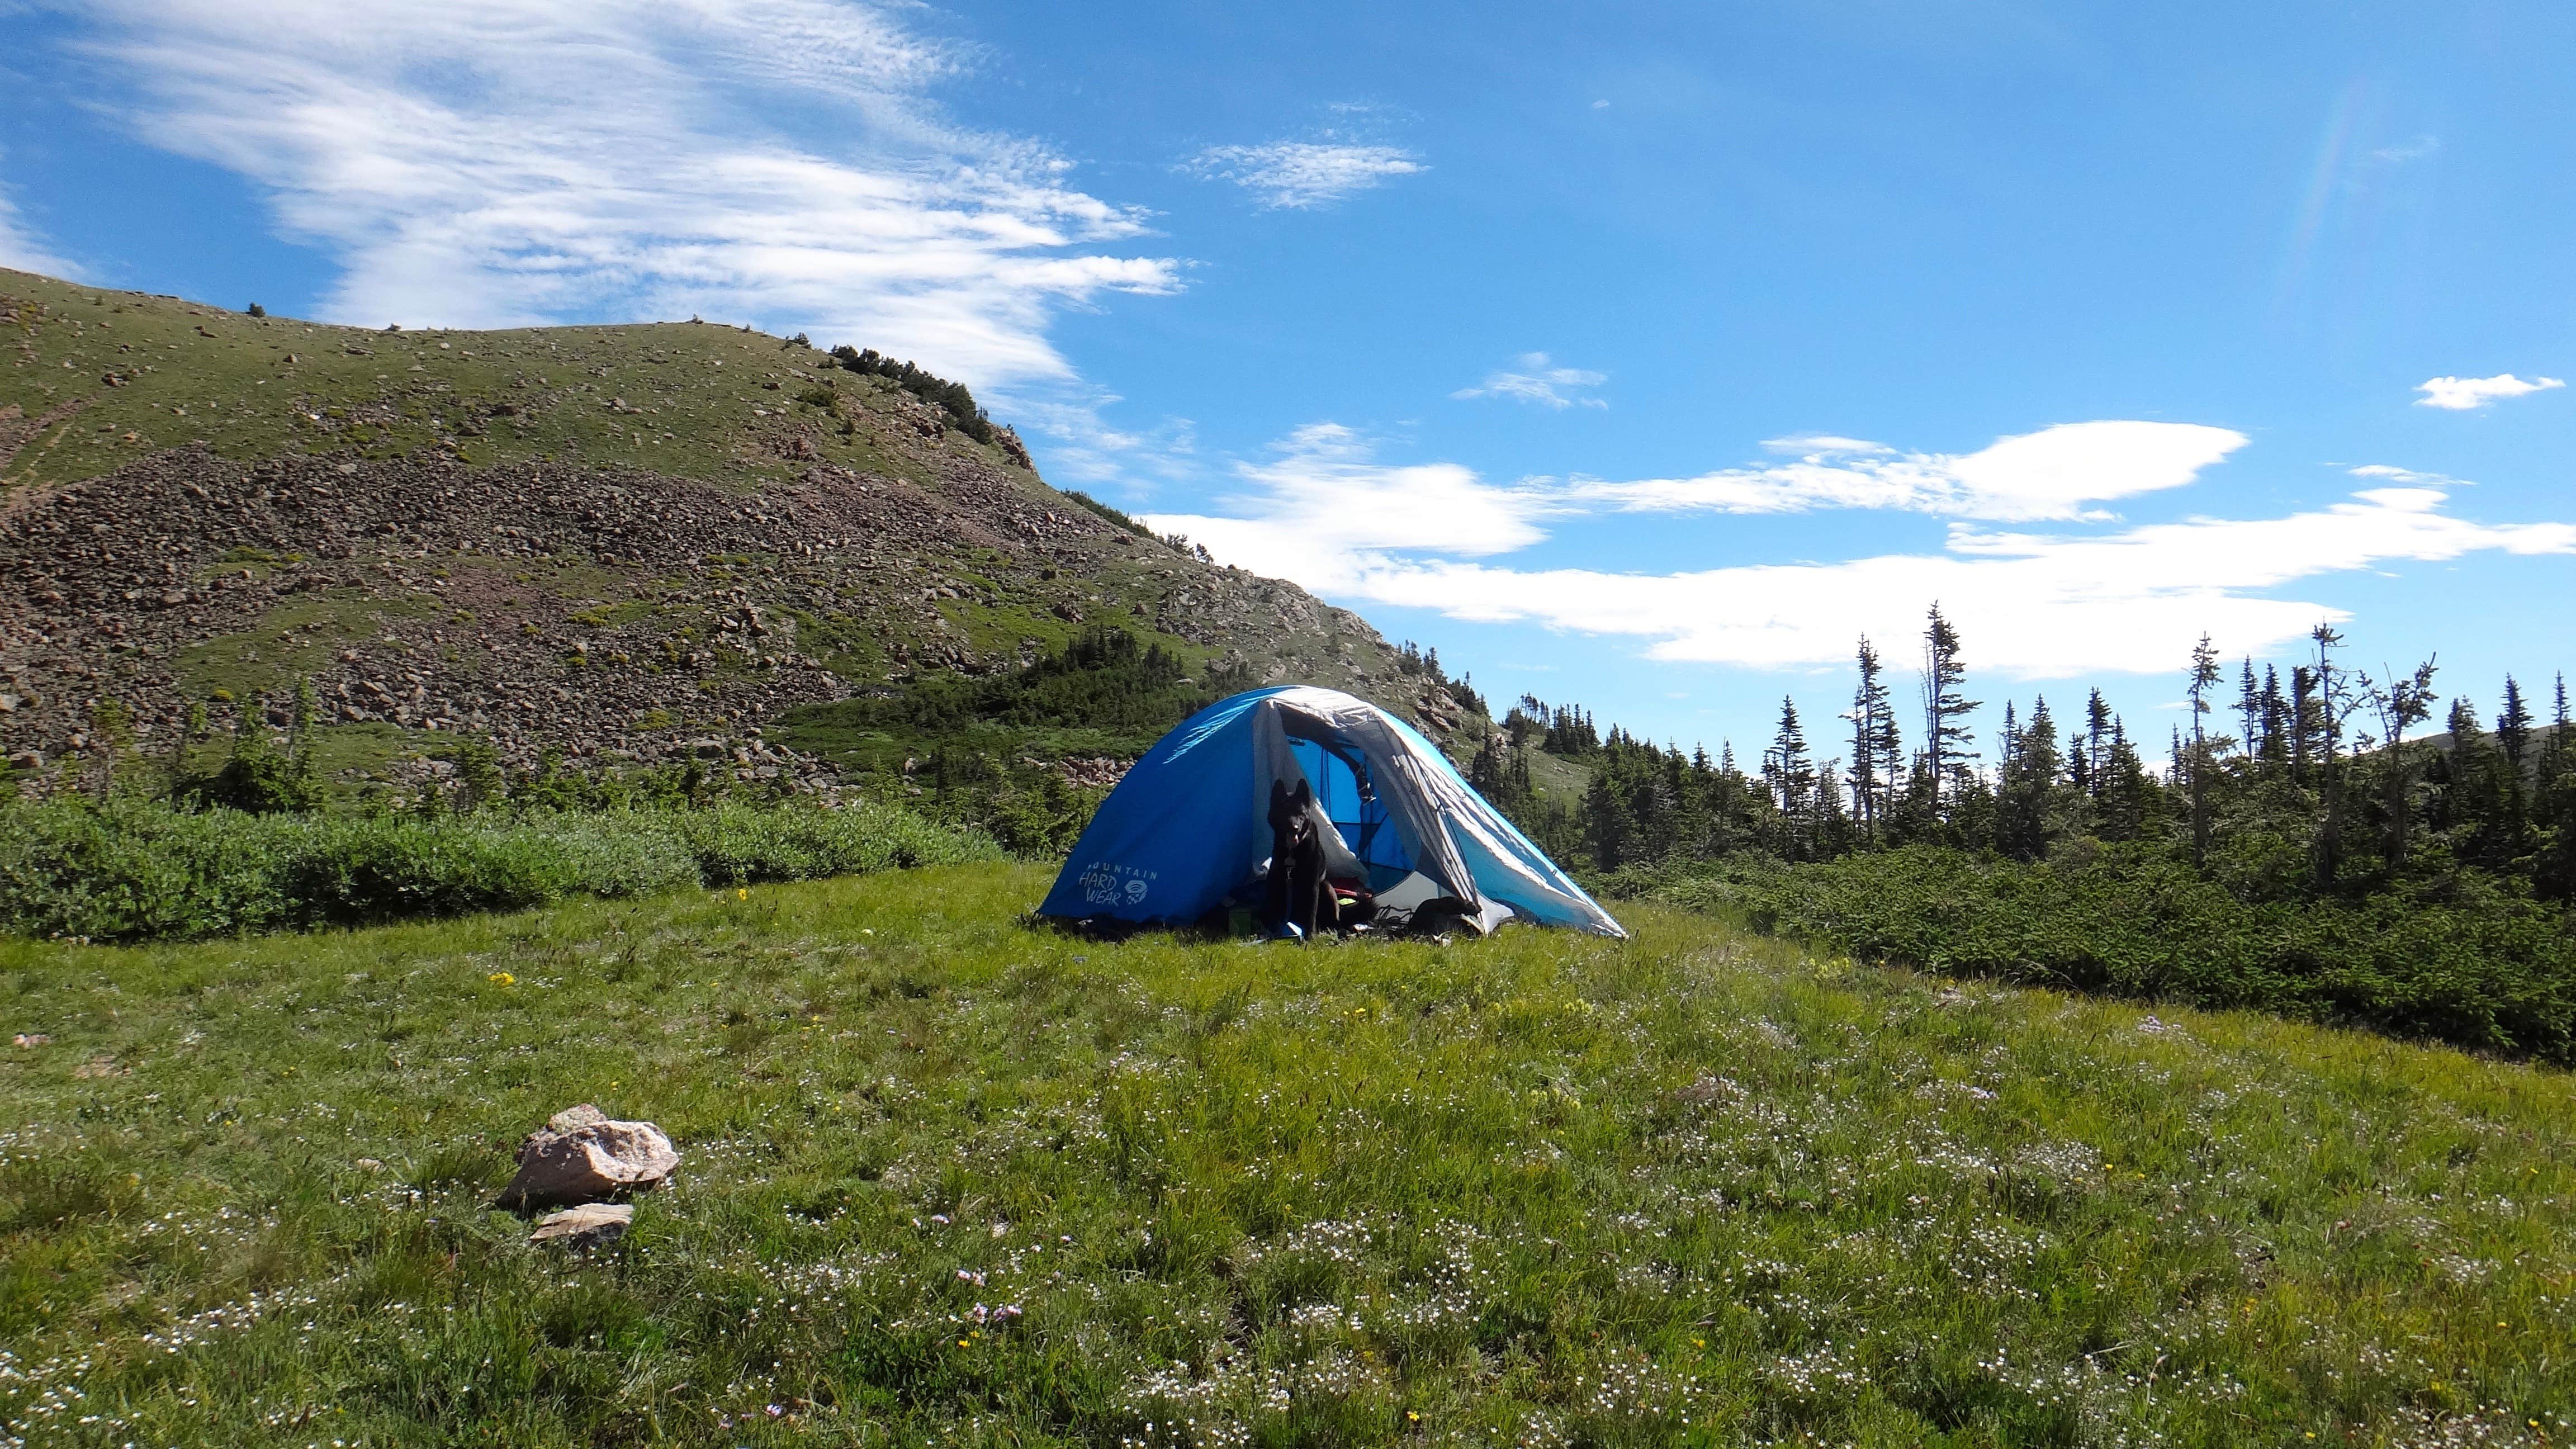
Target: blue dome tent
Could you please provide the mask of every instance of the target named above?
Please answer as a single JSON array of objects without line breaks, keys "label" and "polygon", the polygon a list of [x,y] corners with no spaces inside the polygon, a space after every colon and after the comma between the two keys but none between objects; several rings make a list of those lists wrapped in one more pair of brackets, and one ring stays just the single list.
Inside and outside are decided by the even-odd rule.
[{"label": "blue dome tent", "polygon": [[1438,748],[1394,716],[1347,693],[1290,685],[1246,692],[1212,704],[1171,731],[1128,771],[1081,836],[1039,912],[1064,919],[1190,924],[1219,908],[1264,870],[1273,839],[1266,813],[1273,781],[1310,783],[1327,876],[1362,881],[1382,906],[1400,911],[1439,901],[1468,928],[1486,932],[1512,918],[1624,938],[1626,931],[1465,781]]}]

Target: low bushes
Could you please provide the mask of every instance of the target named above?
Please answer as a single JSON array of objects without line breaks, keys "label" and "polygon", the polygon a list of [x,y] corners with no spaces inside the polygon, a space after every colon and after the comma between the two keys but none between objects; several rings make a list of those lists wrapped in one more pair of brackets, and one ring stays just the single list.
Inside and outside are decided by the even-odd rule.
[{"label": "low bushes", "polygon": [[189,813],[149,804],[56,801],[0,807],[0,928],[28,935],[113,940],[184,938],[320,924],[343,924],[526,907],[574,896],[617,898],[685,887],[736,885],[997,857],[999,848],[980,833],[938,825],[897,807],[873,805],[831,810],[799,805],[744,805],[577,814],[491,812],[435,819],[299,814]]},{"label": "low bushes", "polygon": [[2247,901],[2172,858],[2111,852],[2082,864],[2026,864],[1930,846],[1788,866],[1745,859],[1613,878],[1610,890],[1739,915],[1759,929],[1934,971],[2217,1007],[2251,1007],[2304,1018],[2339,1021],[2560,1062],[2576,1061],[2576,946],[2564,914],[2474,873],[2363,897]]}]

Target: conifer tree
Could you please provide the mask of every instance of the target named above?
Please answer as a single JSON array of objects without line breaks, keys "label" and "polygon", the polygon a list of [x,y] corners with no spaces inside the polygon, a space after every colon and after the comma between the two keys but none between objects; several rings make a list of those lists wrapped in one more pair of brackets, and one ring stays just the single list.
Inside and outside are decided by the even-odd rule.
[{"label": "conifer tree", "polygon": [[[2262,693],[2260,722],[2261,730],[2260,760],[2266,771],[2277,771],[2287,764],[2289,750],[2287,705],[2282,692],[2277,668],[2267,665]],[[2249,742],[2249,754],[2254,749]]]},{"label": "conifer tree", "polygon": [[2287,725],[2289,733],[2289,761],[2293,779],[2304,785],[2308,782],[2312,769],[2323,754],[2323,726],[2318,705],[2315,673],[2302,663],[2293,668]]},{"label": "conifer tree", "polygon": [[2384,733],[2386,757],[2383,779],[2388,836],[2387,863],[2392,872],[2402,869],[2406,863],[2411,812],[2409,792],[2413,767],[2404,747],[2405,729],[2429,717],[2433,696],[2431,685],[2436,666],[2428,658],[2407,678],[2393,677],[2383,684],[2375,682],[2365,673],[2359,676],[2359,686],[2379,717]]},{"label": "conifer tree", "polygon": [[2091,689],[2087,703],[2083,744],[2071,752],[2071,771],[2073,783],[2097,804],[2103,795],[2107,742],[2116,721],[2099,687]]},{"label": "conifer tree", "polygon": [[2244,757],[2249,761],[2256,755],[2262,709],[2261,693],[2248,656],[2241,665],[2237,711],[2240,716]]},{"label": "conifer tree", "polygon": [[2507,867],[2526,848],[2517,773],[2496,740],[2483,731],[2475,704],[2464,697],[2453,700],[2446,723],[2450,738],[2448,753],[2437,752],[2424,766],[2430,790],[2431,827],[2438,833],[2452,837],[2457,857],[2491,869]]},{"label": "conifer tree", "polygon": [[2576,769],[2571,769],[2571,719],[2564,673],[2557,676],[2551,729],[2539,753],[2531,814],[2539,829],[2539,847],[2534,873],[2534,890],[2545,898],[2564,901],[2576,898]]},{"label": "conifer tree", "polygon": [[2048,843],[2048,806],[2061,769],[2055,725],[2043,696],[2035,700],[2028,722],[2016,731],[2008,703],[1996,806],[1996,845],[2004,854],[2033,860],[2045,853]]},{"label": "conifer tree", "polygon": [[[2187,776],[2192,822],[2193,861],[2195,868],[2205,868],[2210,829],[2208,781],[2210,770],[2210,746],[2202,724],[2211,707],[2205,695],[2219,682],[2218,655],[2208,634],[2204,633],[2193,652],[2187,694],[2193,725],[2189,751]],[[2249,662],[2243,677],[2250,696],[2252,677]]]},{"label": "conifer tree", "polygon": [[1973,774],[1974,734],[1964,721],[1981,703],[1965,698],[1961,689],[1965,675],[1960,638],[1935,601],[1928,610],[1922,689],[1926,726],[1926,766],[1936,808],[1946,791],[1961,789]]},{"label": "conifer tree", "polygon": [[2321,778],[2322,811],[2314,849],[2316,883],[2322,888],[2332,889],[2339,878],[2342,861],[2341,833],[2343,810],[2342,773],[2339,751],[2342,724],[2341,691],[2332,651],[2343,643],[2340,633],[2322,621],[2309,635],[2316,648],[2316,662],[2310,674],[2312,699],[2317,713],[2313,768]]},{"label": "conifer tree", "polygon": [[2147,822],[2152,787],[2140,756],[2127,736],[2124,723],[2115,714],[2111,722],[2111,739],[2099,773],[2102,780],[2103,838],[2122,842],[2140,838]]},{"label": "conifer tree", "polygon": [[2496,737],[2518,781],[2524,769],[2532,724],[2532,716],[2514,677],[2509,674],[2505,678],[2502,706],[2496,722]]},{"label": "conifer tree", "polygon": [[1783,856],[1803,859],[1808,847],[1816,776],[1793,700],[1784,695],[1777,736],[1763,760],[1763,773],[1781,817]]},{"label": "conifer tree", "polygon": [[1862,838],[1873,841],[1879,836],[1887,803],[1892,797],[1901,763],[1899,734],[1879,655],[1865,634],[1859,641],[1857,655],[1859,677],[1850,718],[1853,725],[1853,751],[1850,775],[1854,812]]}]

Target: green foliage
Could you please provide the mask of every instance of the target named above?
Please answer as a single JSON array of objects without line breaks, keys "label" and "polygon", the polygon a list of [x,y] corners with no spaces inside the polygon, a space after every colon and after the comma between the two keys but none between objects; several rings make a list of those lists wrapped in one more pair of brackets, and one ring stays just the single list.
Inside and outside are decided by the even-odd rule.
[{"label": "green foliage", "polygon": [[581,896],[622,898],[702,884],[739,885],[992,857],[995,846],[978,833],[932,823],[899,807],[876,805],[830,810],[801,805],[722,804],[710,808],[579,814],[383,816],[252,813],[222,807],[191,813],[127,800],[104,805],[60,800],[0,806],[0,928],[24,935],[102,940],[150,940],[515,909]]},{"label": "green foliage", "polygon": [[[2576,1062],[2576,752],[2563,700],[2545,732],[2511,680],[2491,735],[2470,700],[2453,702],[2445,736],[2409,740],[2407,730],[2432,715],[2432,663],[2383,682],[2335,662],[2341,636],[2320,626],[2315,664],[2296,667],[2285,695],[2278,674],[2239,670],[2241,739],[2206,727],[2223,673],[2206,639],[2193,652],[2184,684],[2193,724],[2173,736],[2171,774],[2154,771],[2097,689],[2065,738],[2045,698],[2006,703],[1994,770],[1969,769],[1959,636],[1936,612],[1926,633],[1925,729],[1935,743],[1897,772],[1898,746],[1874,649],[1862,642],[1850,770],[1812,766],[1805,734],[1788,704],[1758,777],[1738,770],[1730,747],[1718,760],[1642,743],[1615,726],[1599,737],[1584,711],[1525,698],[1473,769],[1474,782],[1550,851],[1613,878],[1609,887],[1698,904],[1736,904],[1758,925],[1933,969],[2347,1021],[2494,1050]],[[1590,778],[1579,802],[1537,799],[1526,789],[1530,748],[1583,761]],[[2350,728],[2362,708],[2376,716],[2378,738]]]},{"label": "green foliage", "polygon": [[2576,945],[2560,912],[2472,876],[2432,889],[2377,893],[2355,900],[2245,900],[2174,853],[2125,847],[2059,863],[2024,863],[1942,847],[1919,845],[1799,866],[1745,856],[1708,866],[1677,866],[1614,878],[1610,890],[1736,913],[1758,928],[1862,956],[1948,973],[2214,1007],[2252,1007],[2562,1062],[2576,1062]]},{"label": "green foliage", "polygon": [[927,767],[917,778],[927,781],[917,805],[933,818],[989,833],[1005,850],[1025,859],[1057,860],[1068,854],[1108,790],[1101,788],[1076,788],[1060,772],[1042,763],[1019,761],[1004,766],[991,755],[974,749],[942,746],[932,749]]},{"label": "green foliage", "polygon": [[263,814],[309,811],[322,805],[325,792],[312,767],[310,752],[292,747],[279,749],[262,723],[254,718],[236,723],[230,756],[218,770],[204,775],[183,774],[172,783],[172,800],[187,808]]},{"label": "green foliage", "polygon": [[1183,662],[1159,643],[1145,644],[1123,629],[1095,625],[1059,650],[1016,672],[977,679],[941,673],[919,680],[893,695],[802,707],[787,718],[790,725],[808,722],[898,731],[927,736],[950,734],[979,723],[1028,728],[1085,728],[1153,738],[1220,696],[1189,678]]},{"label": "green foliage", "polygon": [[[2563,1311],[2576,1263],[2576,1084],[2566,1075],[2253,1017],[2132,1006],[1871,970],[1648,903],[1624,909],[1630,942],[1512,929],[1486,942],[1299,949],[1146,937],[1099,943],[1023,924],[1045,870],[991,865],[552,908],[379,930],[133,949],[0,941],[12,1031],[48,1034],[0,1072],[5,1433],[34,1444],[985,1445],[1319,1446],[1868,1444],[1913,1446],[2561,1444],[2576,1414]],[[489,1207],[525,1131],[581,1101],[668,1130],[683,1156],[671,1188],[641,1195],[624,1240],[583,1252],[528,1245],[528,1221]]]},{"label": "green foliage", "polygon": [[937,377],[908,361],[899,363],[870,349],[857,349],[844,345],[833,348],[830,355],[838,366],[864,376],[882,376],[925,401],[941,408],[955,428],[982,443],[992,444],[997,434],[987,415],[964,384]]},{"label": "green foliage", "polygon": [[1067,499],[1104,520],[1142,536],[1152,536],[1150,530],[1141,522],[1123,511],[1081,490],[1065,490],[1064,495]]},{"label": "green foliage", "polygon": [[987,831],[1015,855],[1048,859],[1068,851],[1106,791],[1069,784],[1058,765],[1067,758],[1133,758],[1191,713],[1257,683],[1248,668],[1210,664],[1195,679],[1178,653],[1114,627],[1092,626],[1057,651],[1016,672],[979,678],[936,673],[883,695],[798,707],[782,717],[779,738],[915,793],[919,807],[935,818]]}]

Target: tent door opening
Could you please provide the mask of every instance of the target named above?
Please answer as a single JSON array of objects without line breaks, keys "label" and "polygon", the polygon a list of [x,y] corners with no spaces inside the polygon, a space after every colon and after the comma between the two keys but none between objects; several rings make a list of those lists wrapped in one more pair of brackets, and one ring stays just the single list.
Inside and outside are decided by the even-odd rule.
[{"label": "tent door opening", "polygon": [[1291,735],[1288,744],[1319,803],[1345,844],[1367,869],[1366,886],[1373,892],[1391,887],[1413,872],[1415,860],[1380,799],[1365,757],[1319,740]]}]

